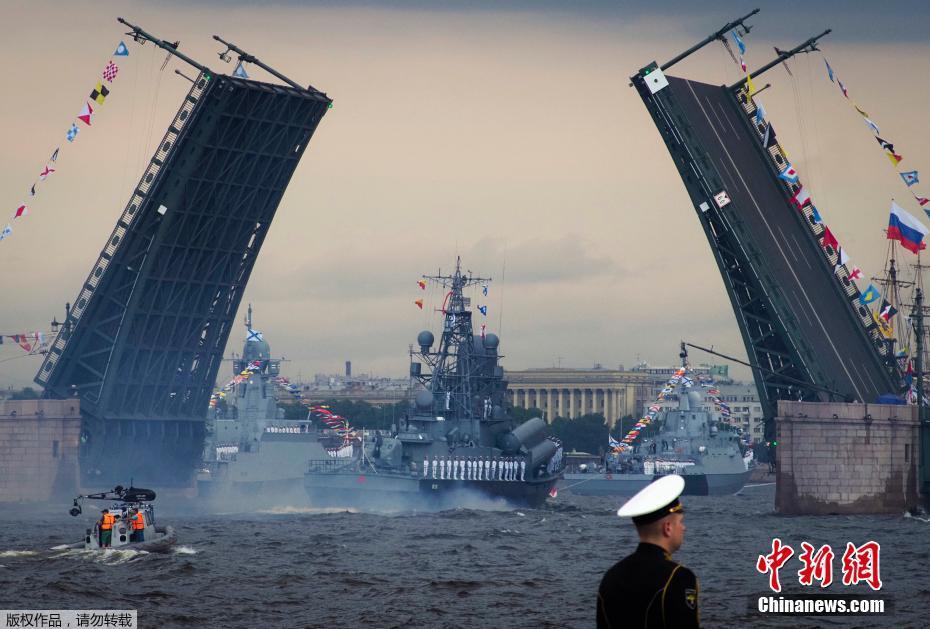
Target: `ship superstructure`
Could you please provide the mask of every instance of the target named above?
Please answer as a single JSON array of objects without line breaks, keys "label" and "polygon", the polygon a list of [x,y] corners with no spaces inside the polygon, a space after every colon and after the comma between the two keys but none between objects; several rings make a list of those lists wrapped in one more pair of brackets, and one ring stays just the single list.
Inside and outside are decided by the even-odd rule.
[{"label": "ship superstructure", "polygon": [[470,299],[463,294],[466,288],[491,281],[463,272],[458,260],[453,275],[423,276],[446,291],[441,307],[442,329],[438,344],[432,331],[419,332],[416,348],[410,350],[411,406],[390,434],[364,432],[357,441],[353,458],[347,461],[327,459],[312,462],[305,483],[312,503],[355,505],[381,500],[389,506],[428,503],[450,506],[461,504],[470,493],[502,498],[513,504],[539,505],[546,499],[562,471],[560,445],[548,437],[546,421],[537,417],[517,426],[507,410],[506,385],[499,352],[500,338],[492,333],[475,334]]},{"label": "ship superstructure", "polygon": [[309,460],[336,455],[343,438],[308,413],[307,419],[285,419],[285,410],[279,404],[281,359],[272,357],[270,346],[262,333],[252,327],[252,309],[250,305],[246,322],[247,337],[240,357],[233,359],[233,379],[212,399],[207,424],[203,467],[198,475],[198,491],[201,496],[235,497],[245,495],[274,500],[276,491],[300,490]]}]

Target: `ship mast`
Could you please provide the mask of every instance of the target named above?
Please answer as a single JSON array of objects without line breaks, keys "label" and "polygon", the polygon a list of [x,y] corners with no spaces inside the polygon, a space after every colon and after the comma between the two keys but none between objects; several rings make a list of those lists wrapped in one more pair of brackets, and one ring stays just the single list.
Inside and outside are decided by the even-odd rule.
[{"label": "ship mast", "polygon": [[433,394],[433,411],[440,416],[445,414],[467,420],[477,420],[483,416],[473,398],[478,389],[478,381],[481,365],[475,356],[474,337],[470,299],[464,296],[464,289],[477,284],[488,284],[492,279],[473,276],[470,271],[462,272],[460,258],[457,257],[455,270],[452,275],[422,275],[423,279],[434,282],[447,289],[441,309],[443,316],[442,334],[437,351],[419,353],[432,368],[432,375],[421,380]]},{"label": "ship mast", "polygon": [[[882,287],[882,298],[898,311],[903,311],[905,304],[901,297],[901,290],[917,286],[915,282],[900,279],[899,272],[896,262],[897,246],[897,241],[889,239],[885,265],[885,274],[880,277],[872,277],[873,281]],[[904,351],[910,346],[911,328],[906,325],[899,325],[892,333],[890,329],[887,333],[881,329],[884,325],[876,316],[875,320],[881,331],[889,350],[889,361],[897,362],[902,373],[907,366],[896,359],[896,352]],[[892,325],[890,320],[887,325]]]}]

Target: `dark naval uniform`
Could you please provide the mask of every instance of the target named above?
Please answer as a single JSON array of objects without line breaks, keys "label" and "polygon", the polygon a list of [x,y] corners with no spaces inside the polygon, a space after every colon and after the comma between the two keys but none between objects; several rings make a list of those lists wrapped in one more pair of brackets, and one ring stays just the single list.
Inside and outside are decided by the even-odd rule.
[{"label": "dark naval uniform", "polygon": [[597,597],[597,625],[598,629],[649,628],[687,629],[699,627],[698,594],[699,588],[696,576],[689,569],[674,561],[661,547],[647,543],[640,543],[634,553],[619,562],[607,571],[600,585]]}]

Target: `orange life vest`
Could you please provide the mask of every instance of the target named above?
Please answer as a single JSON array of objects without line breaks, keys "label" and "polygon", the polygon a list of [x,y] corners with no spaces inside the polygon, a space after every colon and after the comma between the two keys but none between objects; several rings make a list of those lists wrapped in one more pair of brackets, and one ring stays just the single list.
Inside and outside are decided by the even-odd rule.
[{"label": "orange life vest", "polygon": [[108,514],[103,514],[102,521],[100,526],[101,530],[111,530],[115,521],[115,516],[112,514],[106,513]]},{"label": "orange life vest", "polygon": [[144,530],[145,526],[144,514],[142,512],[138,512],[131,518],[132,530]]}]

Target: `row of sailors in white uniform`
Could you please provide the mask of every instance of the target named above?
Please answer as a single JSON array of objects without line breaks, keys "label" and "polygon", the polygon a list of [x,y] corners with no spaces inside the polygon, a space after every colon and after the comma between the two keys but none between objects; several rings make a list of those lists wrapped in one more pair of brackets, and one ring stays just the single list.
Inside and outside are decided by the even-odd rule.
[{"label": "row of sailors in white uniform", "polygon": [[489,458],[482,457],[474,458],[435,458],[431,461],[424,458],[423,465],[423,477],[427,478],[430,473],[433,479],[469,480],[480,480],[524,481],[526,464],[525,460]]},{"label": "row of sailors in white uniform", "polygon": [[226,461],[235,460],[240,447],[236,446],[220,446],[216,447],[216,458],[220,461]]}]

